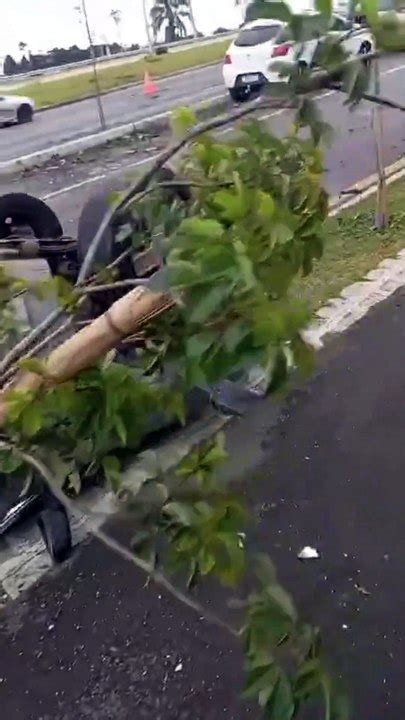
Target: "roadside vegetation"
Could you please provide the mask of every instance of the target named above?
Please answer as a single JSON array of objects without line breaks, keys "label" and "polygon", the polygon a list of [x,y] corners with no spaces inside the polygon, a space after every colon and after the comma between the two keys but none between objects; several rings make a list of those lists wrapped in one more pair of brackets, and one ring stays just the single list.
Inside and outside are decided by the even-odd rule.
[{"label": "roadside vegetation", "polygon": [[[198,46],[182,51],[171,51],[163,55],[153,55],[121,65],[111,67],[99,66],[98,75],[101,92],[106,92],[133,83],[137,83],[142,81],[146,72],[157,78],[201,65],[218,62],[222,59],[229,44],[229,39],[202,46]],[[48,107],[95,96],[95,84],[93,72],[90,70],[84,74],[74,75],[61,79],[29,83],[16,89],[15,93],[21,95],[28,95],[35,101],[38,108]]]},{"label": "roadside vegetation", "polygon": [[405,248],[405,215],[403,204],[405,185],[404,181],[398,181],[389,187],[389,202],[390,224],[381,231],[373,230],[374,218],[375,195],[361,202],[334,218],[328,218],[325,224],[325,238],[323,257],[315,263],[314,273],[305,278],[298,278],[293,285],[293,291],[301,299],[307,300],[314,311],[331,299],[337,297],[345,287],[362,279],[384,259],[394,257],[401,249]]}]

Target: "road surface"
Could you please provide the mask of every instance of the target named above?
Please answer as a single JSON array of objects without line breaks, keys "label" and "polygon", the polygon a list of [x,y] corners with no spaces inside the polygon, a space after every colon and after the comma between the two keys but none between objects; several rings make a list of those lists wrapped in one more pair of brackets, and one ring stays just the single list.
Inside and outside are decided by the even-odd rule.
[{"label": "road surface", "polygon": [[[193,104],[227,95],[222,82],[221,64],[197,70],[192,70],[177,76],[159,81],[160,94],[156,99],[144,98],[142,86],[135,86],[103,96],[103,102],[108,128],[125,123],[140,121],[172,110],[183,104]],[[96,132],[100,129],[96,103],[94,99],[80,101],[65,107],[51,109],[37,115],[34,123],[22,126],[14,126],[7,128],[0,128],[0,162],[9,160]],[[381,62],[381,73],[393,71],[393,76],[386,88],[398,99],[405,96],[404,84],[401,80],[398,69],[405,61],[403,53],[385,57]],[[337,118],[332,118],[335,127]]]},{"label": "road surface", "polygon": [[[142,86],[135,86],[105,95],[102,101],[108,127],[139,121],[170,111],[183,104],[194,104],[204,100],[210,100],[224,93],[220,65],[197,70],[192,70],[180,75],[158,81],[159,96],[154,99],[144,96]],[[100,128],[96,100],[88,99],[63,107],[51,109],[37,114],[32,124],[0,128],[0,161],[5,161],[35,152],[63,142],[98,132]]]}]

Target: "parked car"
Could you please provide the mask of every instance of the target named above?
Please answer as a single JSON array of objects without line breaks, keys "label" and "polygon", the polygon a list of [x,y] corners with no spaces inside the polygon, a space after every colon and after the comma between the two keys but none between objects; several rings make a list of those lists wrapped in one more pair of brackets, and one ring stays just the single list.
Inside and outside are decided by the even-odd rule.
[{"label": "parked car", "polygon": [[[277,71],[272,70],[272,61],[296,62],[297,54],[297,45],[290,39],[288,26],[281,21],[268,19],[258,19],[244,25],[237,37],[231,44],[226,54],[223,67],[224,82],[233,100],[239,102],[249,99],[252,93],[261,89],[267,83],[278,82],[282,79]],[[339,37],[346,36],[342,41],[342,46],[348,53],[366,55],[374,50],[375,42],[372,34],[368,28],[355,25],[350,21],[335,14],[331,21],[329,35]],[[314,64],[315,51],[321,39],[314,31],[314,38],[305,42],[300,57],[300,63],[310,66]]]},{"label": "parked car", "polygon": [[35,110],[35,104],[33,100],[27,97],[15,95],[5,95],[0,97],[0,123],[2,126],[16,123],[21,124],[33,121]]}]

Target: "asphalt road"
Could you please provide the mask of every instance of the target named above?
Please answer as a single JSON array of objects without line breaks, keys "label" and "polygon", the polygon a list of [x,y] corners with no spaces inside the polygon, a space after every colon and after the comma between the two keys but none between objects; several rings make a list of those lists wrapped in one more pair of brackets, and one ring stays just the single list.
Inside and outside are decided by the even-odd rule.
[{"label": "asphalt road", "polygon": [[[353,704],[352,720],[399,720],[405,713],[403,683],[405,618],[404,611],[405,579],[403,548],[405,544],[403,467],[405,460],[403,433],[405,418],[401,397],[405,387],[403,360],[405,349],[405,298],[403,290],[379,306],[319,356],[316,376],[278,408],[273,398],[260,401],[247,417],[228,428],[229,474],[244,481],[257,518],[256,546],[272,554],[284,582],[292,591],[305,617],[321,624],[326,644],[337,673],[345,679]],[[66,567],[55,571],[0,614],[0,690],[3,715],[18,720],[249,720],[259,716],[238,698],[242,680],[242,659],[237,647],[222,632],[151,586],[145,588],[143,578],[131,567],[93,541],[81,547]],[[308,543],[320,550],[321,560],[301,564],[296,553]],[[210,605],[226,611],[215,589],[207,593]],[[321,717],[312,710],[310,720]]]},{"label": "asphalt road", "polygon": [[[220,65],[197,70],[191,70],[184,74],[158,81],[159,95],[155,98],[144,97],[142,86],[135,86],[103,96],[102,101],[108,127],[134,122],[170,111],[182,104],[193,104],[225,94],[222,79]],[[28,154],[99,131],[100,127],[96,101],[90,98],[67,106],[48,110],[37,114],[32,124],[0,128],[0,161],[5,161]]]}]

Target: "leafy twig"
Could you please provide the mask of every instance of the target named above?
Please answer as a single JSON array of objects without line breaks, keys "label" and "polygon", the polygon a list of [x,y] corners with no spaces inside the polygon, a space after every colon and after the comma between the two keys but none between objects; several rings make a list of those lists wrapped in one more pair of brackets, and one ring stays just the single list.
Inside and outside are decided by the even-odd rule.
[{"label": "leafy twig", "polygon": [[98,248],[101,242],[104,233],[113,219],[135,196],[145,192],[156,173],[173,157],[200,135],[212,130],[218,129],[254,113],[270,105],[257,101],[252,105],[232,113],[220,116],[199,124],[179,140],[169,145],[167,149],[161,153],[146,173],[130,187],[118,203],[107,211],[90,245],[79,274],[78,282],[82,282],[86,277],[93,263]]}]

